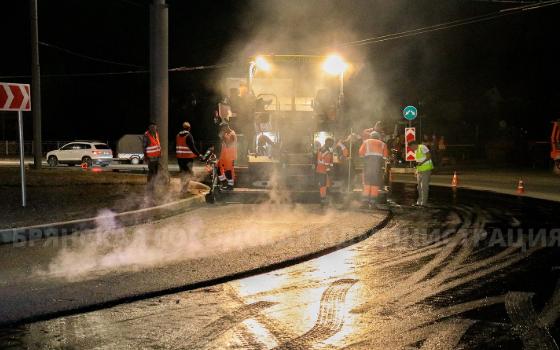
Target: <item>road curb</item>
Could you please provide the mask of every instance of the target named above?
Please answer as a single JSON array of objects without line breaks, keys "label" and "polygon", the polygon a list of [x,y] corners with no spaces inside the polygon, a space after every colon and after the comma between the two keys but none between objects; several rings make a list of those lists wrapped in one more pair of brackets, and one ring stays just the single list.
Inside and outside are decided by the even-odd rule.
[{"label": "road curb", "polygon": [[205,203],[205,193],[201,193],[191,197],[168,203],[156,206],[118,213],[111,215],[102,216],[59,222],[7,229],[0,230],[0,245],[13,243],[14,244],[22,243],[26,241],[46,238],[56,236],[61,236],[70,235],[80,231],[91,229],[96,227],[98,220],[108,218],[116,220],[119,225],[126,226],[130,226],[147,222],[152,220],[164,218],[179,214],[191,208],[199,205]]}]

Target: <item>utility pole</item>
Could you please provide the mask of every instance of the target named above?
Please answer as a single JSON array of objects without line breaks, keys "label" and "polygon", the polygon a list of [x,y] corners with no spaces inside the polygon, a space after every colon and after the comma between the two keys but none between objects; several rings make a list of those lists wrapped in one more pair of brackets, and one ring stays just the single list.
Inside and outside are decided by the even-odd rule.
[{"label": "utility pole", "polygon": [[31,99],[33,124],[33,134],[34,146],[33,150],[34,162],[34,167],[39,170],[42,166],[42,151],[41,114],[41,98],[40,75],[40,71],[38,37],[38,11],[37,0],[30,0],[31,36],[32,66]]},{"label": "utility pole", "polygon": [[165,175],[168,173],[168,99],[169,92],[168,79],[168,9],[165,0],[154,0],[150,10],[150,114],[150,118],[157,123],[160,137],[161,153],[160,164]]}]

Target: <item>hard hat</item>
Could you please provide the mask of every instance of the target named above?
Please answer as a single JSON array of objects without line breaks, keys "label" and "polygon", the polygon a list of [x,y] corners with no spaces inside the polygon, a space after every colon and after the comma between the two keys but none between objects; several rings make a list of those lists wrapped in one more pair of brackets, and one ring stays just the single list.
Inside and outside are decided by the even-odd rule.
[{"label": "hard hat", "polygon": [[376,131],[373,131],[370,135],[371,138],[374,139],[380,139],[381,137],[380,133]]},{"label": "hard hat", "polygon": [[192,129],[191,128],[191,126],[189,122],[184,122],[182,125],[183,129],[188,130]]}]

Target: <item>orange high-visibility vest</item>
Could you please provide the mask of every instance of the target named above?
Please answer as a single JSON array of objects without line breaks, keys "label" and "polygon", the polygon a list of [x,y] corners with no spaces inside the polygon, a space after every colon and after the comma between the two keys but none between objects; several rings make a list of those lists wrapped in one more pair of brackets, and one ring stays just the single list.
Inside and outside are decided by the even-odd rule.
[{"label": "orange high-visibility vest", "polygon": [[176,158],[185,158],[189,159],[192,158],[196,158],[196,156],[188,146],[186,142],[187,137],[188,133],[179,133],[176,137]]},{"label": "orange high-visibility vest", "polygon": [[331,151],[327,149],[327,150],[320,149],[318,152],[317,157],[317,164],[316,171],[317,173],[326,174],[328,169],[331,169],[333,166],[333,155]]},{"label": "orange high-visibility vest", "polygon": [[359,150],[359,155],[363,157],[372,156],[378,156],[386,158],[388,157],[388,152],[386,144],[383,141],[375,139],[366,139],[362,144]]},{"label": "orange high-visibility vest", "polygon": [[349,150],[344,143],[340,142],[336,145],[341,149],[342,155],[342,156],[347,157],[349,157]]},{"label": "orange high-visibility vest", "polygon": [[156,158],[161,156],[161,148],[160,144],[159,133],[156,131],[155,139],[149,131],[146,131],[145,135],[148,137],[149,143],[145,150],[145,153],[147,157],[152,158]]},{"label": "orange high-visibility vest", "polygon": [[235,132],[232,130],[229,132],[227,132],[223,135],[220,156],[220,160],[224,162],[234,161],[237,157],[237,146],[236,142],[237,140]]}]

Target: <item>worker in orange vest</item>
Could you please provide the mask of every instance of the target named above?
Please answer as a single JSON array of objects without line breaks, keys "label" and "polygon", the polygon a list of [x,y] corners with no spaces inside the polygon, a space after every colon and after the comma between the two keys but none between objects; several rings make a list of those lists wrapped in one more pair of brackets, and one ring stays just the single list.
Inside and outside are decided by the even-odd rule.
[{"label": "worker in orange vest", "polygon": [[362,197],[362,207],[370,207],[374,205],[379,193],[379,189],[383,184],[384,178],[382,170],[385,160],[388,156],[388,151],[387,146],[384,142],[380,140],[381,136],[379,132],[373,131],[368,139],[364,140],[359,150],[359,155],[364,158],[363,188]]},{"label": "worker in orange vest", "polygon": [[144,133],[143,138],[144,157],[144,161],[148,166],[148,184],[153,187],[153,181],[158,173],[160,166],[159,162],[161,155],[161,150],[159,134],[157,130],[157,126],[155,122],[150,122],[148,126],[148,130]]},{"label": "worker in orange vest", "polygon": [[330,173],[331,173],[334,166],[333,153],[334,140],[331,137],[326,138],[324,146],[319,149],[317,153],[317,160],[316,171],[318,179],[320,190],[321,206],[323,207],[328,204],[328,189],[331,185]]},{"label": "worker in orange vest", "polygon": [[235,176],[234,166],[237,155],[237,137],[235,131],[231,129],[227,123],[221,123],[220,130],[221,148],[218,163],[219,175],[218,179],[223,183],[225,183],[225,189],[229,190],[233,190],[234,186]]},{"label": "worker in orange vest", "polygon": [[180,169],[181,181],[181,187],[182,191],[185,191],[191,178],[193,175],[193,167],[194,159],[201,156],[195,145],[194,139],[190,131],[191,130],[191,126],[189,122],[183,122],[183,130],[178,133],[176,137],[176,157]]}]

